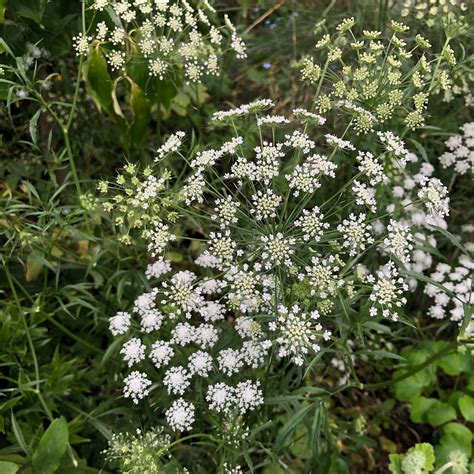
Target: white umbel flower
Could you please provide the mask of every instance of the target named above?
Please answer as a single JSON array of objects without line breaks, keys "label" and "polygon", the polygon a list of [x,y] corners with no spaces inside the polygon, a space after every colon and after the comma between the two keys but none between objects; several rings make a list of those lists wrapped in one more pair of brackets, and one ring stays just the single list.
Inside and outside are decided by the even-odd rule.
[{"label": "white umbel flower", "polygon": [[120,352],[123,356],[124,360],[127,362],[129,367],[145,359],[145,352],[146,346],[141,342],[139,338],[132,338],[124,344]]},{"label": "white umbel flower", "polygon": [[167,273],[171,272],[171,263],[161,258],[155,262],[148,265],[145,274],[147,279],[158,278]]},{"label": "white umbel flower", "polygon": [[299,366],[303,365],[305,357],[311,352],[316,353],[320,351],[320,347],[318,343],[317,331],[322,329],[319,324],[315,325],[315,321],[319,318],[319,313],[315,311],[309,314],[303,313],[298,305],[294,305],[291,310],[280,304],[278,311],[276,321],[272,323],[270,329],[277,331],[279,335],[276,340],[278,347],[278,353],[279,357],[290,357],[292,362]]},{"label": "white umbel flower", "polygon": [[173,356],[174,354],[174,350],[169,342],[161,340],[153,342],[149,356],[153,362],[156,368],[159,368],[168,364]]},{"label": "white umbel flower", "polygon": [[173,430],[178,431],[185,431],[191,429],[195,419],[195,409],[193,404],[181,398],[174,401],[170,408],[166,412],[165,414],[167,422]]},{"label": "white umbel flower", "polygon": [[163,383],[167,388],[169,394],[174,394],[183,395],[186,390],[190,384],[191,375],[184,367],[180,366],[175,366],[177,367],[172,367],[167,370],[163,379]]},{"label": "white umbel flower", "polygon": [[276,217],[277,213],[276,212],[282,200],[282,197],[277,195],[272,190],[268,189],[264,191],[257,191],[257,193],[252,196],[253,209],[252,207],[251,212],[257,220],[261,220],[267,218],[272,218]]},{"label": "white umbel flower", "polygon": [[389,317],[396,321],[398,318],[398,309],[404,305],[407,300],[403,295],[408,291],[408,286],[405,281],[399,274],[393,262],[390,262],[377,272],[377,279],[373,287],[373,290],[369,298],[374,303],[370,310],[370,315],[375,316],[380,313],[385,318]]},{"label": "white umbel flower", "polygon": [[343,247],[349,251],[349,255],[353,256],[357,255],[365,250],[367,245],[373,244],[374,240],[370,233],[371,225],[366,223],[366,214],[359,214],[357,217],[355,214],[351,213],[348,218],[343,221],[336,229],[342,234],[343,242]]},{"label": "white umbel flower", "polygon": [[390,220],[390,224],[387,226],[388,234],[383,243],[385,252],[392,254],[402,262],[407,263],[411,260],[411,252],[413,248],[412,242],[413,238],[408,226],[394,220]]},{"label": "white umbel flower", "polygon": [[243,361],[241,355],[239,351],[231,348],[220,351],[217,359],[221,372],[228,376],[232,375],[240,371],[243,365]]},{"label": "white umbel flower", "polygon": [[127,312],[120,311],[114,316],[110,318],[109,323],[109,329],[114,336],[125,334],[129,330],[131,323],[131,315]]},{"label": "white umbel flower", "polygon": [[264,403],[263,394],[260,388],[260,382],[254,382],[250,380],[246,380],[238,383],[234,390],[235,396],[235,401],[241,413],[246,413],[247,411],[251,411],[255,409]]},{"label": "white umbel flower", "polygon": [[125,383],[124,390],[124,397],[132,399],[133,403],[138,404],[138,402],[149,394],[149,387],[152,383],[148,378],[146,374],[142,372],[137,371],[133,371],[125,378],[124,383]]},{"label": "white umbel flower", "polygon": [[293,255],[295,250],[294,246],[296,242],[294,238],[286,237],[281,233],[279,232],[275,234],[261,237],[262,247],[262,258],[265,262],[264,267],[269,270],[275,266],[291,266],[291,255]]},{"label": "white umbel flower", "polygon": [[207,377],[212,369],[212,364],[213,360],[210,354],[204,351],[196,351],[191,355],[189,359],[188,369],[191,375],[195,374],[203,377]]},{"label": "white umbel flower", "polygon": [[324,217],[319,208],[316,206],[309,210],[303,208],[302,214],[294,223],[294,225],[302,230],[303,234],[303,238],[305,241],[314,240],[317,242],[321,239],[325,230],[329,229],[330,225],[323,221]]},{"label": "white umbel flower", "polygon": [[233,407],[235,403],[234,394],[234,388],[222,382],[208,386],[206,400],[209,404],[209,409],[213,410],[219,413],[226,413]]},{"label": "white umbel flower", "polygon": [[449,203],[448,190],[438,178],[431,178],[426,181],[419,192],[417,196],[425,201],[425,205],[429,212],[433,216],[444,217],[449,215]]}]

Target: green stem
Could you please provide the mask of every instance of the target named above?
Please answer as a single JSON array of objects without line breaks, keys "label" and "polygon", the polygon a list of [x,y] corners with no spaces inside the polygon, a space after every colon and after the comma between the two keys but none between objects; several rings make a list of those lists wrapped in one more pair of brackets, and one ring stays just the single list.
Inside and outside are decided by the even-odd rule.
[{"label": "green stem", "polygon": [[441,474],[445,472],[447,470],[453,466],[453,463],[451,462],[449,462],[445,464],[440,468],[433,473],[434,474]]},{"label": "green stem", "polygon": [[435,69],[428,89],[428,93],[430,94],[434,87],[436,78],[437,77],[437,73],[439,69],[444,52],[447,46],[448,46],[451,39],[450,37],[447,37],[440,54],[436,63]]}]

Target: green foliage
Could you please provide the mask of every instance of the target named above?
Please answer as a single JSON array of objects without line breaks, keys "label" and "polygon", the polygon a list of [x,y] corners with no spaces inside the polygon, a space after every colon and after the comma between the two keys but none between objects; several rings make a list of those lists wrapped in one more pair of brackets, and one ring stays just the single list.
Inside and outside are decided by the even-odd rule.
[{"label": "green foliage", "polygon": [[[423,379],[419,378],[414,390],[412,376],[396,383],[393,389],[396,397],[402,401],[409,402],[410,420],[417,424],[428,424],[440,430],[436,440],[435,450],[436,454],[436,464],[438,468],[449,462],[450,455],[459,451],[465,454],[467,461],[471,457],[473,436],[469,427],[462,424],[472,422],[473,399],[472,394],[472,387],[467,382],[472,376],[474,368],[472,364],[472,356],[468,353],[452,351],[434,360],[430,367],[431,373]],[[401,352],[411,363],[423,361],[444,348],[448,348],[448,343],[443,341],[425,343],[421,348],[415,349],[411,347],[406,348]],[[395,470],[398,462],[402,459],[401,455],[393,455],[392,464],[392,472],[403,472]],[[405,369],[398,369],[397,374],[406,374],[410,369],[408,365]]]},{"label": "green foliage", "polygon": [[33,472],[48,474],[56,472],[60,466],[61,460],[66,451],[69,435],[67,422],[63,417],[52,421],[40,440],[39,443],[32,456],[32,464]]}]

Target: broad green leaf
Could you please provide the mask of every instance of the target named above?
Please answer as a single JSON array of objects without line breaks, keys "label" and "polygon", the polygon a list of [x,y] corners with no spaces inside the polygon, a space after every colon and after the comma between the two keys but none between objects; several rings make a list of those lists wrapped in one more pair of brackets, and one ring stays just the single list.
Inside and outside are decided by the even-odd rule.
[{"label": "broad green leaf", "polygon": [[469,428],[459,423],[452,422],[454,423],[449,423],[443,427],[443,434],[440,440],[440,444],[451,449],[459,449],[466,453],[469,457],[472,452],[472,444],[473,438],[472,433]]},{"label": "broad green leaf", "polygon": [[27,259],[26,266],[26,275],[25,277],[27,282],[33,281],[39,276],[41,272],[44,267],[44,259],[42,256],[35,254],[30,254]]},{"label": "broad green leaf", "polygon": [[402,467],[402,461],[404,456],[401,454],[390,454],[389,457],[390,463],[388,467],[389,467],[389,471],[393,474],[404,474]]},{"label": "broad green leaf", "polygon": [[[423,369],[401,381],[394,384],[393,387],[396,398],[401,401],[411,401],[415,398],[421,395],[423,388],[431,385],[437,379],[433,368],[428,367]],[[394,375],[397,377],[406,373],[406,370],[397,370]],[[418,361],[413,365],[418,365]]]},{"label": "broad green leaf", "polygon": [[130,135],[129,137],[131,146],[136,146],[140,144],[146,136],[150,119],[151,104],[140,87],[133,82],[131,89],[131,94],[130,103],[133,113],[133,120],[130,129]]},{"label": "broad green leaf", "polygon": [[410,401],[415,398],[420,396],[423,386],[415,376],[410,376],[403,380],[394,384],[394,393],[396,398],[401,401]]},{"label": "broad green leaf", "polygon": [[459,375],[461,372],[461,355],[458,353],[452,353],[444,357],[437,362],[438,366],[448,375],[453,376]]},{"label": "broad green leaf", "polygon": [[41,23],[45,9],[46,5],[46,0],[15,0],[10,3],[10,8],[17,14],[24,17],[32,20],[37,23]]},{"label": "broad green leaf", "polygon": [[460,398],[458,402],[461,413],[464,418],[465,419],[470,422],[474,422],[474,398],[469,395],[466,394]]},{"label": "broad green leaf", "polygon": [[20,467],[16,464],[11,462],[4,461],[0,461],[0,473],[3,474],[16,474]]},{"label": "broad green leaf", "polygon": [[435,427],[440,426],[448,422],[456,419],[456,412],[453,407],[446,403],[437,400],[430,409],[426,416],[428,423]]},{"label": "broad green leaf", "polygon": [[469,376],[467,387],[466,387],[468,391],[474,392],[474,375],[470,375],[472,376]]},{"label": "broad green leaf", "polygon": [[103,108],[107,113],[113,113],[112,92],[113,86],[111,78],[108,72],[106,60],[99,46],[92,50],[87,61],[86,73],[87,85],[88,85],[99,108]]},{"label": "broad green leaf", "polygon": [[67,422],[64,417],[53,420],[53,421],[43,435],[32,457],[33,474],[52,474],[56,472],[60,465],[61,459],[65,453],[68,443],[69,432]]},{"label": "broad green leaf", "polygon": [[427,423],[427,415],[432,407],[439,401],[433,398],[428,398],[420,396],[414,399],[410,407],[410,419],[415,423]]}]

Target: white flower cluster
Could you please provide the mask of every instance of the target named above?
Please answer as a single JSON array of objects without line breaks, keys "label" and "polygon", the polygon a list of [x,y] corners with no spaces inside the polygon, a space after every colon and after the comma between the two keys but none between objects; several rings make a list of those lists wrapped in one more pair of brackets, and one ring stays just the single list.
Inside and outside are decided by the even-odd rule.
[{"label": "white flower cluster", "polygon": [[393,262],[390,262],[377,272],[377,278],[375,279],[371,276],[367,277],[367,282],[374,283],[372,292],[369,298],[372,303],[369,313],[372,317],[380,314],[385,318],[389,317],[394,320],[398,320],[398,309],[407,302],[406,297],[404,295],[408,290],[408,286],[403,278],[399,276],[399,273]]},{"label": "white flower cluster", "polygon": [[450,137],[445,143],[449,151],[442,154],[439,160],[443,168],[453,167],[456,172],[461,175],[464,175],[469,173],[474,174],[474,122],[465,123],[461,128],[463,135],[455,135]]},{"label": "white flower cluster", "polygon": [[456,62],[454,52],[447,43],[439,54],[430,51],[431,44],[420,35],[407,35],[409,28],[401,23],[394,21],[379,31],[362,30],[362,34],[354,29],[355,22],[354,18],[345,18],[335,29],[333,33],[323,33],[316,43],[314,57],[303,57],[300,63],[301,78],[313,86],[316,94],[314,100],[317,112],[324,113],[332,109],[341,111],[340,118],[345,115],[350,121],[351,130],[357,137],[382,129],[389,120],[397,119],[410,129],[415,129],[424,125],[428,103],[431,95],[442,91],[446,96],[453,95],[453,67]]},{"label": "white flower cluster", "polygon": [[101,21],[97,24],[94,37],[80,34],[74,38],[74,45],[78,54],[84,55],[88,53],[92,41],[97,46],[105,46],[107,61],[112,70],[121,70],[137,55],[141,62],[147,64],[149,76],[163,80],[173,74],[176,67],[181,67],[188,82],[201,82],[205,75],[217,75],[219,71],[219,57],[228,46],[233,50],[238,58],[246,58],[246,47],[229,18],[226,14],[223,23],[218,25],[216,11],[208,1],[201,2],[195,7],[186,0],[175,1],[111,0],[98,0],[92,5],[93,10],[110,12],[111,21]]},{"label": "white flower cluster", "polygon": [[[347,270],[348,258],[359,259],[371,246],[383,256],[396,259],[405,268],[420,272],[430,267],[431,256],[416,245],[421,241],[433,246],[436,242],[427,231],[433,225],[444,227],[449,208],[446,188],[432,176],[433,168],[424,163],[413,177],[405,170],[408,163],[416,160],[399,137],[390,132],[374,132],[375,146],[369,151],[358,150],[349,141],[330,134],[325,134],[326,144],[319,144],[310,130],[318,126],[320,121],[307,122],[304,132],[292,127],[291,133],[285,132],[286,121],[279,115],[278,128],[272,128],[271,134],[264,128],[269,124],[258,115],[273,105],[269,100],[258,100],[228,111],[216,113],[213,120],[231,122],[236,135],[219,149],[202,151],[191,162],[192,172],[182,191],[187,204],[197,203],[203,218],[212,209],[210,217],[221,229],[209,233],[208,245],[201,258],[224,273],[229,286],[227,298],[232,307],[249,314],[255,311],[278,311],[272,303],[280,298],[284,282],[280,272],[284,272],[309,294],[316,297],[313,303],[324,316],[330,312],[340,292],[345,291],[354,269]],[[319,204],[317,196],[325,181],[336,178],[337,167],[331,158],[338,153],[354,154],[359,173],[325,202]],[[376,269],[371,284],[376,287],[372,294],[383,291],[390,280],[399,291],[393,293],[395,301],[386,303],[383,315],[397,317],[393,309],[403,305],[406,284],[391,263]],[[244,127],[248,129],[253,121],[257,126],[260,145],[250,147],[238,130],[243,116],[247,116]],[[384,216],[378,220],[378,192],[390,193],[389,185],[397,183],[392,189],[393,203],[379,211]],[[343,201],[348,212],[335,218],[331,202]],[[220,168],[228,171],[218,178],[213,169],[218,160]],[[194,197],[189,192],[190,183],[200,182]],[[215,157],[210,160],[199,159],[203,155]],[[304,112],[295,108],[295,116]],[[238,150],[230,145],[238,141]],[[228,148],[232,149],[230,153],[222,153]],[[328,209],[331,218],[325,217]]]},{"label": "white flower cluster", "polygon": [[290,356],[292,361],[298,366],[302,366],[304,362],[304,357],[311,352],[318,353],[321,348],[317,341],[321,336],[325,341],[329,340],[331,336],[331,332],[323,329],[321,323],[315,323],[320,317],[319,311],[315,310],[308,314],[303,313],[298,305],[295,305],[290,309],[280,305],[277,312],[277,317],[275,321],[271,323],[270,329],[277,333],[276,341],[278,345],[278,357],[285,357]]},{"label": "white flower cluster", "polygon": [[[453,267],[445,263],[440,263],[436,266],[435,270],[430,276],[433,281],[440,285],[439,287],[432,283],[427,284],[424,291],[429,296],[434,300],[434,304],[429,308],[429,314],[432,318],[439,319],[444,319],[449,318],[450,320],[461,324],[465,313],[464,309],[464,305],[470,305],[474,304],[474,297],[472,276],[474,269],[474,261],[468,255],[462,255],[458,260],[458,264]],[[443,289],[448,289],[448,293]]]},{"label": "white flower cluster", "polygon": [[[204,381],[217,378],[228,380],[240,372],[257,368],[265,363],[272,343],[265,338],[261,326],[250,318],[243,316],[236,319],[235,329],[225,320],[226,306],[221,300],[223,289],[231,282],[235,293],[226,295],[229,303],[237,301],[238,296],[244,299],[244,294],[237,295],[236,290],[245,290],[244,275],[229,274],[227,279],[210,278],[198,279],[197,275],[189,270],[179,271],[169,276],[171,264],[162,257],[147,267],[147,278],[160,281],[151,291],[144,293],[136,298],[132,311],[138,316],[139,324],[135,325],[131,313],[121,312],[110,318],[109,327],[114,336],[128,335],[120,351],[123,359],[133,370],[125,379],[124,396],[136,403],[150,394],[152,382],[148,373],[155,373],[146,369],[147,364],[160,371],[160,383],[170,395],[178,396],[164,414],[173,430],[182,431],[191,429],[195,416],[195,408],[193,403],[183,398],[189,391],[193,378],[200,378]],[[223,381],[208,386],[209,410],[243,414],[263,404],[263,395],[258,383],[246,378],[239,381],[234,388]],[[220,338],[230,331],[234,336],[236,348],[215,349]],[[224,403],[222,390],[226,390],[227,396]]]},{"label": "white flower cluster", "polygon": [[[121,311],[109,321],[113,335],[128,336],[119,352],[133,372],[127,377],[124,394],[137,402],[151,391],[151,372],[160,375],[152,390],[166,391],[168,396],[176,397],[166,412],[167,421],[174,430],[188,430],[197,416],[194,400],[225,416],[242,415],[262,404],[264,394],[255,379],[255,371],[263,366],[272,367],[274,355],[300,367],[326,349],[325,344],[333,339],[333,314],[347,311],[344,301],[350,301],[356,311],[364,311],[371,316],[397,320],[403,312],[409,287],[396,265],[415,271],[425,271],[431,264],[430,256],[417,242],[434,246],[435,242],[427,231],[434,222],[441,225],[447,212],[447,196],[441,183],[431,176],[433,169],[424,164],[413,177],[398,161],[415,161],[401,140],[393,134],[371,135],[371,150],[358,150],[343,138],[314,133],[320,121],[305,121],[303,132],[280,118],[274,121],[259,120],[259,115],[271,106],[271,101],[261,100],[216,115],[215,120],[231,123],[234,136],[215,149],[200,150],[187,160],[190,170],[176,199],[179,212],[196,222],[202,236],[199,254],[188,268],[173,272],[163,255],[169,242],[188,238],[187,234],[175,236],[171,223],[158,221],[148,233],[149,251],[157,260],[146,269],[147,279],[155,282],[152,289],[137,298],[133,308],[139,324],[133,322],[132,314]],[[333,160],[336,155],[349,154],[357,166],[341,185],[335,186],[338,169]],[[177,153],[184,137],[173,135],[158,154],[164,159]],[[379,211],[376,198],[379,193],[392,194],[393,204]],[[203,393],[191,392],[202,386]]]}]

